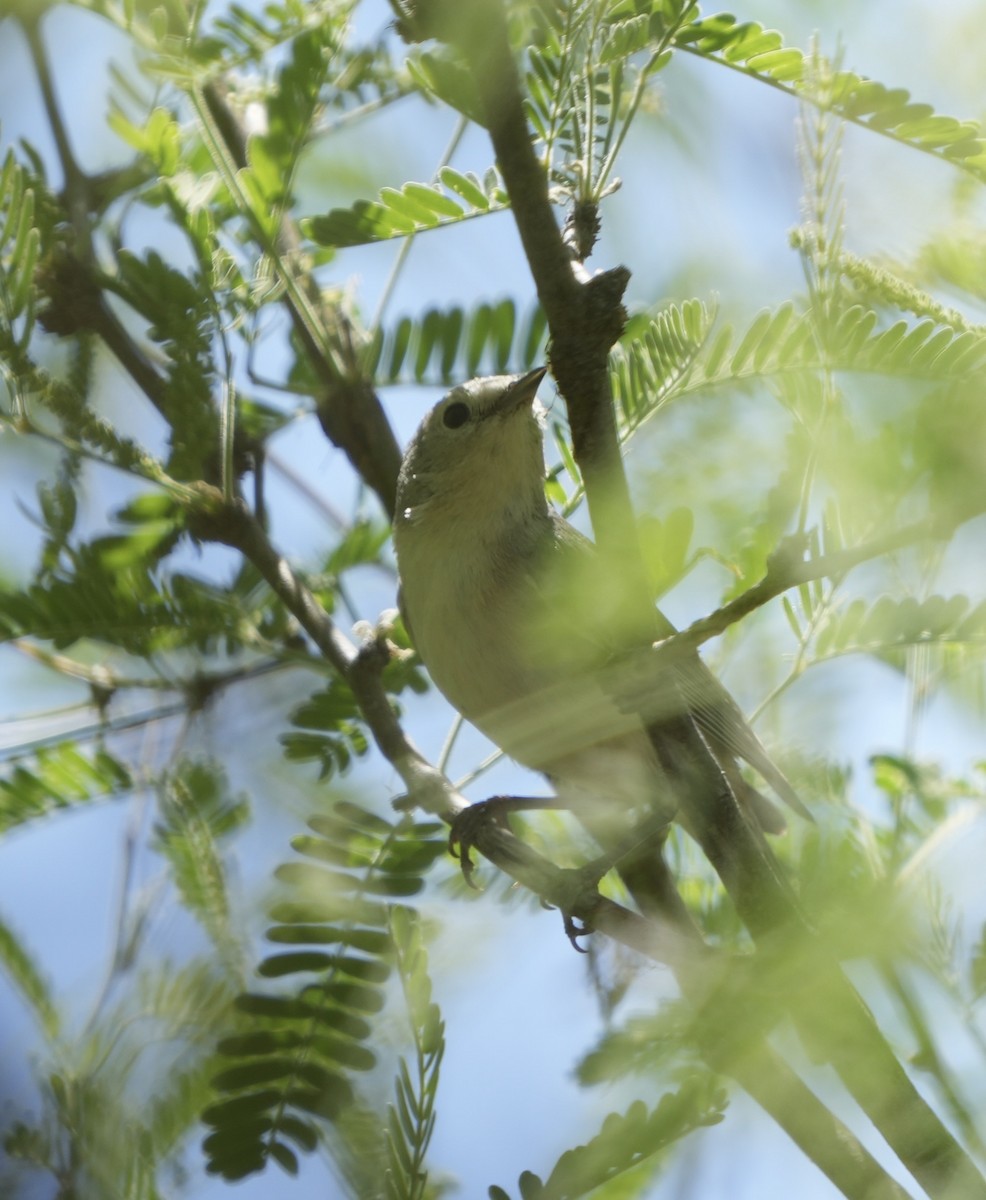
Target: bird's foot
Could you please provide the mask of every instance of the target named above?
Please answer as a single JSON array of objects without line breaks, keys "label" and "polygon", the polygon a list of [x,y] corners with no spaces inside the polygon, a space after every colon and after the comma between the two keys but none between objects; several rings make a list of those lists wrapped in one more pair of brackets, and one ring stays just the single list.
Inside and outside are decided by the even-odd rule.
[{"label": "bird's foot", "polygon": [[652,846],[656,840],[662,843],[670,827],[670,821],[665,817],[656,814],[611,850],[568,872],[571,892],[558,906],[562,914],[565,932],[574,949],[583,953],[587,952],[578,943],[578,938],[592,932],[592,913],[600,897],[599,885],[605,876],[625,860]]},{"label": "bird's foot", "polygon": [[469,851],[481,841],[483,831],[492,825],[509,830],[507,816],[512,812],[528,811],[558,807],[558,801],[552,797],[528,797],[496,796],[486,800],[473,803],[461,810],[452,821],[449,832],[448,847],[451,855],[459,859],[463,876],[468,886],[476,888],[474,881],[475,864]]},{"label": "bird's foot", "polygon": [[507,828],[506,814],[503,810],[502,803],[507,798],[496,797],[470,804],[459,812],[451,823],[448,838],[448,850],[452,856],[459,859],[462,876],[468,886],[475,889],[477,885],[473,882],[475,863],[470,852],[485,828],[492,824]]},{"label": "bird's foot", "polygon": [[580,953],[588,953],[586,949],[580,945],[578,939],[593,932],[591,915],[600,899],[599,883],[609,869],[609,864],[600,870],[602,860],[596,859],[580,867],[566,870],[565,896],[560,897],[557,904],[549,905],[542,901],[545,907],[557,907],[562,916],[564,931],[573,948]]}]

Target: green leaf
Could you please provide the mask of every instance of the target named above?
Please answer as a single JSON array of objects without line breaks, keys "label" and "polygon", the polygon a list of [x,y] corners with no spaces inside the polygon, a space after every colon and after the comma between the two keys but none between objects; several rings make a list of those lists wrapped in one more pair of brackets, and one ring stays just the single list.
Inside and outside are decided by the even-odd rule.
[{"label": "green leaf", "polygon": [[457,307],[442,310],[433,308],[416,317],[402,316],[392,328],[384,331],[375,382],[379,387],[412,379],[416,382],[446,384],[472,377],[481,371],[518,373],[528,369],[543,352],[546,324],[543,312],[536,304],[520,319],[512,300],[503,300],[495,304],[483,302],[470,311]]},{"label": "green leaf", "polygon": [[352,1088],[342,1076],[335,1076],[331,1086],[321,1086],[315,1089],[291,1088],[287,1094],[287,1099],[290,1104],[313,1114],[331,1120],[336,1120],[343,1111],[352,1105]]},{"label": "green leaf", "polygon": [[264,960],[257,970],[262,977],[273,978],[300,972],[323,971],[341,971],[349,976],[373,983],[383,984],[391,973],[387,964],[369,959],[359,959],[351,956],[337,955],[314,951],[301,951],[272,956]]},{"label": "green leaf", "polygon": [[[582,1195],[632,1169],[657,1152],[697,1129],[721,1121],[726,1100],[725,1093],[715,1075],[695,1073],[675,1092],[665,1094],[651,1112],[638,1100],[622,1115],[613,1113],[606,1117],[599,1134],[589,1142],[563,1154],[556,1164],[543,1187],[544,1197],[554,1197]],[[526,1195],[523,1175],[520,1182],[522,1195]],[[541,1195],[541,1190],[535,1190],[531,1195]]]},{"label": "green leaf", "polygon": [[473,173],[463,174],[446,165],[439,171],[439,177],[444,186],[450,190],[455,192],[472,208],[485,211],[489,207],[490,201],[477,177]]},{"label": "green leaf", "polygon": [[935,113],[931,105],[913,102],[905,88],[891,88],[848,71],[837,72],[821,94],[811,87],[811,58],[796,48],[783,46],[780,34],[752,22],[739,23],[733,15],[725,13],[698,19],[680,28],[673,37],[679,49],[722,63],[831,111],[854,123],[951,162],[982,179],[986,179],[986,141],[978,123],[962,121]]},{"label": "green leaf", "polygon": [[221,1040],[216,1047],[218,1054],[230,1057],[242,1057],[259,1054],[269,1054],[277,1050],[296,1047],[302,1043],[301,1035],[297,1031],[285,1030],[264,1030],[243,1035],[228,1037]]},{"label": "green leaf", "polygon": [[34,754],[10,759],[8,770],[0,778],[0,832],[58,809],[89,802],[131,790],[133,783],[130,773],[122,763],[104,749],[83,753],[74,742],[67,740],[52,747],[43,749]]},{"label": "green leaf", "polygon": [[420,233],[458,223],[464,220],[507,208],[508,201],[497,180],[494,188],[486,188],[479,200],[471,183],[461,176],[454,176],[457,191],[465,202],[465,206],[437,186],[412,182],[398,189],[384,188],[376,201],[358,200],[348,209],[333,209],[326,216],[309,218],[302,222],[302,231],[318,245],[343,248]]},{"label": "green leaf", "polygon": [[131,122],[118,106],[111,104],[108,120],[108,124],[120,138],[139,153],[150,159],[159,175],[166,177],[173,176],[179,167],[181,151],[181,133],[177,122],[168,110],[160,106],[152,109],[144,125],[138,126]]},{"label": "green leaf", "polygon": [[425,51],[408,59],[407,66],[413,80],[425,93],[429,93],[478,124],[482,126],[482,107],[473,76],[450,51],[443,49]]},{"label": "green leaf", "polygon": [[265,978],[273,978],[305,971],[321,971],[333,965],[335,956],[313,951],[278,955],[264,960],[258,968],[258,974]]},{"label": "green leaf", "polygon": [[520,1175],[518,1182],[522,1200],[544,1200],[545,1190],[542,1180],[532,1172],[526,1171]]},{"label": "green leaf", "polygon": [[[446,216],[456,218],[460,217],[463,211],[461,205],[436,187],[419,183],[409,182],[403,186],[401,193],[408,201],[416,202],[425,213],[427,218],[433,215]],[[473,207],[483,208],[482,201]]]},{"label": "green leaf", "polygon": [[715,314],[699,301],[691,300],[680,306],[670,305],[653,317],[641,316],[629,322],[623,337],[614,352],[612,362],[614,392],[618,397],[623,418],[629,428],[635,428],[656,411],[687,383],[708,339]]},{"label": "green leaf", "polygon": [[238,1123],[258,1116],[278,1101],[279,1093],[273,1089],[264,1089],[254,1092],[226,1098],[204,1109],[201,1115],[204,1124],[216,1126],[234,1122]]},{"label": "green leaf", "polygon": [[[217,1105],[209,1115],[217,1134],[206,1141],[211,1169],[230,1179],[263,1167],[272,1141],[286,1138],[306,1152],[315,1144],[310,1116],[319,1121],[336,1121],[353,1103],[352,1088],[343,1072],[366,1072],[378,1065],[375,1054],[366,1043],[393,990],[383,990],[396,960],[416,1040],[422,1047],[424,1073],[418,1090],[403,1076],[397,1095],[412,1124],[416,1161],[421,1161],[433,1128],[437,1072],[444,1043],[440,1015],[432,1002],[426,959],[416,917],[406,906],[376,903],[367,896],[403,897],[421,889],[422,877],[444,845],[444,830],[437,821],[414,823],[405,818],[396,824],[350,801],[340,800],[308,821],[313,833],[295,838],[295,848],[316,862],[292,861],[277,868],[276,877],[292,890],[292,900],[274,904],[268,940],[299,948],[268,956],[257,968],[261,977],[286,980],[300,974],[296,995],[243,994],[235,1002],[246,1024],[221,1041],[219,1051],[232,1062],[213,1082],[220,1091],[273,1091],[278,1099],[260,1110],[249,1109],[253,1124],[238,1130],[238,1118]],[[355,702],[349,690],[336,681],[303,707],[302,719],[324,723],[346,720]],[[403,932],[401,946],[395,947],[390,927]],[[403,1155],[390,1145],[389,1162],[403,1161]],[[343,947],[343,953],[306,948],[331,945]],[[315,863],[331,862],[332,870]]]},{"label": "green leaf", "polygon": [[[305,895],[303,900],[279,903],[272,906],[270,913],[273,920],[289,924],[324,922],[329,923],[349,921],[382,929],[386,923],[386,906],[345,895],[313,891]],[[278,867],[278,877],[289,885],[298,881]]]},{"label": "green leaf", "polygon": [[986,924],[981,929],[969,963],[969,981],[972,992],[974,998],[979,999],[986,995]]},{"label": "green leaf", "polygon": [[312,924],[310,925],[276,925],[267,930],[265,936],[270,942],[290,944],[333,944],[338,943],[377,956],[384,954],[389,947],[389,938],[385,931],[340,928],[324,925]]},{"label": "green leaf", "polygon": [[328,573],[337,574],[356,566],[380,562],[380,552],[389,540],[390,530],[388,525],[368,519],[360,519],[352,524],[342,539],[331,552],[325,564],[325,569]]},{"label": "green leaf", "polygon": [[213,1086],[220,1091],[236,1091],[259,1084],[272,1082],[294,1077],[296,1069],[295,1059],[285,1056],[270,1056],[226,1069],[213,1078]]},{"label": "green leaf", "polygon": [[233,954],[236,948],[230,924],[230,907],[227,892],[225,870],[219,843],[242,826],[250,813],[245,797],[230,795],[224,772],[214,764],[184,760],[163,776],[160,787],[160,818],[155,830],[155,848],[169,862],[175,882],[188,909],[201,923],[221,952]]},{"label": "green leaf", "polygon": [[22,998],[26,1003],[48,1038],[53,1039],[58,1035],[60,1023],[59,1015],[48,987],[40,973],[14,933],[6,924],[0,922],[0,960],[5,975],[14,985]]},{"label": "green leaf", "polygon": [[289,1175],[297,1175],[299,1168],[299,1164],[297,1156],[290,1148],[282,1143],[274,1141],[270,1146],[270,1153]]},{"label": "green leaf", "polygon": [[314,1006],[295,997],[249,993],[244,993],[236,998],[235,1007],[245,1013],[260,1017],[269,1018],[279,1021],[292,1020],[307,1020],[317,1015],[318,1009]]},{"label": "green leaf", "polygon": [[317,1148],[318,1136],[314,1127],[308,1122],[289,1114],[283,1114],[279,1122],[280,1131],[290,1137],[305,1151],[312,1152]]}]

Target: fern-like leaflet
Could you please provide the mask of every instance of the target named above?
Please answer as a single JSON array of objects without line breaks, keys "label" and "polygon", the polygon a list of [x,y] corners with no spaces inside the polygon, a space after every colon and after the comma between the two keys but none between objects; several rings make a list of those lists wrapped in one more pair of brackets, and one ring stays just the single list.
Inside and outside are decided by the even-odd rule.
[{"label": "fern-like leaflet", "polygon": [[346,801],[338,801],[328,813],[309,820],[310,833],[295,838],[291,844],[302,858],[279,867],[277,875],[291,892],[271,910],[275,923],[266,936],[277,945],[290,947],[263,960],[258,971],[263,979],[303,976],[293,992],[250,992],[239,997],[235,1005],[244,1016],[243,1028],[220,1043],[219,1052],[232,1062],[212,1082],[222,1097],[202,1114],[212,1131],[204,1142],[211,1170],[233,1180],[263,1168],[271,1158],[291,1173],[298,1169],[297,1150],[310,1151],[318,1142],[320,1122],[337,1120],[357,1102],[350,1075],[373,1068],[377,1058],[367,1045],[374,1017],[386,1006],[385,986],[395,959],[394,905],[421,891],[424,873],[445,848],[438,823],[390,822]]}]

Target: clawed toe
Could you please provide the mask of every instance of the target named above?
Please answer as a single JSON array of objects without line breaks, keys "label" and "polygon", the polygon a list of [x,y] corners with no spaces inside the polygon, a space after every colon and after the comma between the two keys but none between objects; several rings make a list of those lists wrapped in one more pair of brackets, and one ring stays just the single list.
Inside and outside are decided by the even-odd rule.
[{"label": "clawed toe", "polygon": [[482,829],[489,824],[495,824],[503,828],[507,827],[506,814],[512,806],[510,798],[495,797],[490,799],[470,804],[456,815],[450,827],[448,841],[449,853],[459,860],[463,877],[467,885],[475,889],[478,885],[474,884],[475,863],[470,852],[479,839]]}]

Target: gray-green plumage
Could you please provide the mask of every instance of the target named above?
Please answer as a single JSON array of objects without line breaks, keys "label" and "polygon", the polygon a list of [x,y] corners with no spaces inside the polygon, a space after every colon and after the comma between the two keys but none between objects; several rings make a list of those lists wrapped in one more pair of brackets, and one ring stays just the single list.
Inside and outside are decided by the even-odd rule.
[{"label": "gray-green plumage", "polygon": [[652,723],[681,711],[682,699],[731,783],[769,831],[784,828],[777,809],[741,779],[733,758],[748,761],[788,805],[808,815],[790,784],[774,765],[733,700],[695,654],[652,676],[645,658],[613,666],[620,635],[609,619],[608,590],[620,582],[601,579],[594,545],[548,507],[545,496],[542,429],[535,394],[542,374],[484,377],[452,389],[427,415],[406,451],[399,479],[394,535],[401,583],[401,607],[416,646],[436,685],[454,706],[513,758],[548,775],[562,799],[596,827],[606,813],[618,836],[655,808],[673,816],[675,802],[638,714],[621,710],[612,697],[626,691],[625,669],[633,670],[635,694],[646,693],[645,718]]}]

